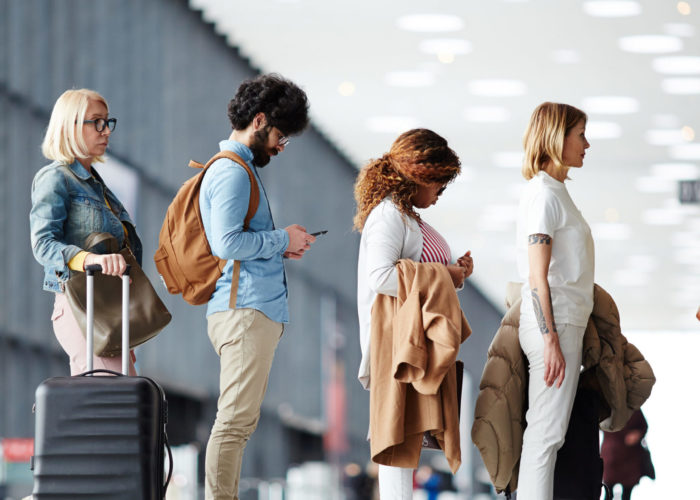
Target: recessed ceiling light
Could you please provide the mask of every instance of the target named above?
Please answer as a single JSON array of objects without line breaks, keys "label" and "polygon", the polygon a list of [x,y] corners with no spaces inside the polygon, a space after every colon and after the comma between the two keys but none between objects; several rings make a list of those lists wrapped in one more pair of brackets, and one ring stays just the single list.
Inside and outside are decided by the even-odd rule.
[{"label": "recessed ceiling light", "polygon": [[441,53],[437,55],[439,61],[444,64],[450,64],[454,62],[455,58],[454,54],[450,53]]},{"label": "recessed ceiling light", "polygon": [[664,30],[666,34],[681,37],[691,37],[695,35],[695,28],[693,25],[686,23],[668,23],[664,25]]},{"label": "recessed ceiling light", "polygon": [[649,144],[659,146],[665,146],[684,143],[684,139],[680,129],[654,129],[646,131],[645,138]]},{"label": "recessed ceiling light", "polygon": [[527,91],[527,87],[524,82],[519,80],[505,79],[483,79],[470,81],[468,86],[471,93],[475,95],[482,96],[500,97],[524,95]]},{"label": "recessed ceiling light", "polygon": [[674,159],[679,160],[700,160],[700,143],[690,143],[688,144],[683,144],[675,145],[670,147],[669,156]]},{"label": "recessed ceiling light", "polygon": [[595,223],[591,225],[591,230],[596,241],[600,240],[609,241],[621,241],[628,240],[632,234],[632,231],[629,225],[621,223]]},{"label": "recessed ceiling light", "polygon": [[587,1],[583,3],[583,9],[586,14],[596,17],[609,17],[613,18],[618,17],[627,17],[639,15],[642,11],[641,5],[637,1],[627,0],[619,0],[615,1],[611,0],[607,1],[599,0]]},{"label": "recessed ceiling light", "polygon": [[578,51],[570,49],[560,49],[552,52],[551,56],[553,61],[560,64],[575,64],[580,62],[580,56]]},{"label": "recessed ceiling light", "polygon": [[679,118],[675,115],[671,114],[656,114],[652,116],[652,123],[654,127],[661,128],[677,128],[681,126]]},{"label": "recessed ceiling light", "polygon": [[675,36],[663,35],[635,35],[633,36],[626,36],[619,39],[618,44],[621,50],[636,53],[667,53],[679,51],[683,49],[683,43],[681,39]]},{"label": "recessed ceiling light", "polygon": [[502,106],[476,106],[465,109],[464,114],[465,119],[471,122],[482,123],[497,123],[509,121],[511,115],[508,109]]},{"label": "recessed ceiling light", "polygon": [[418,32],[443,32],[456,31],[462,29],[464,24],[461,18],[455,15],[439,14],[414,14],[402,16],[396,21],[399,28],[409,31]]},{"label": "recessed ceiling light", "polygon": [[700,74],[700,57],[694,56],[671,56],[655,58],[652,62],[652,68],[659,73],[666,74],[688,75],[691,74]]},{"label": "recessed ceiling light", "polygon": [[448,53],[453,54],[466,54],[472,51],[472,44],[468,40],[456,38],[447,38],[443,39],[432,39],[424,40],[419,44],[419,48],[423,53],[439,55]]},{"label": "recessed ceiling light", "polygon": [[635,186],[636,190],[642,193],[652,193],[656,194],[667,193],[675,193],[678,188],[676,181],[670,179],[648,176],[638,177],[635,181]]},{"label": "recessed ceiling light", "polygon": [[396,116],[386,115],[384,116],[375,116],[368,119],[366,124],[368,129],[373,132],[384,133],[402,133],[408,130],[418,127],[418,119],[412,116]]},{"label": "recessed ceiling light", "polygon": [[683,126],[681,130],[681,134],[684,140],[689,142],[694,140],[695,136],[695,132],[693,128],[689,126]]},{"label": "recessed ceiling light", "polygon": [[694,179],[700,177],[700,169],[697,165],[690,163],[661,163],[652,165],[651,168],[652,175],[659,178],[669,179],[675,181],[679,180]]},{"label": "recessed ceiling light", "polygon": [[639,110],[639,102],[634,97],[620,96],[593,96],[584,98],[581,105],[582,109],[591,114],[625,114],[634,113]]},{"label": "recessed ceiling light", "polygon": [[618,123],[605,121],[588,121],[586,125],[586,137],[589,139],[612,139],[620,137],[622,134],[622,128]]},{"label": "recessed ceiling light", "polygon": [[495,166],[502,168],[521,168],[523,160],[523,152],[519,151],[511,151],[507,152],[497,152],[492,155],[492,160]]},{"label": "recessed ceiling light", "polygon": [[356,88],[355,87],[354,83],[348,81],[344,81],[338,86],[338,90],[339,94],[346,97],[354,94]]},{"label": "recessed ceiling light", "polygon": [[700,78],[666,78],[661,82],[662,90],[668,94],[685,95],[700,94]]},{"label": "recessed ceiling light", "polygon": [[620,216],[619,212],[616,208],[610,207],[605,210],[604,215],[606,222],[610,223],[614,223],[619,221]]},{"label": "recessed ceiling light", "polygon": [[691,8],[688,2],[682,1],[677,3],[677,9],[680,14],[684,15],[688,15],[690,14],[692,9]]},{"label": "recessed ceiling light", "polygon": [[425,87],[432,86],[435,82],[435,78],[434,74],[426,71],[396,71],[387,73],[385,77],[385,83],[390,86],[405,87]]}]

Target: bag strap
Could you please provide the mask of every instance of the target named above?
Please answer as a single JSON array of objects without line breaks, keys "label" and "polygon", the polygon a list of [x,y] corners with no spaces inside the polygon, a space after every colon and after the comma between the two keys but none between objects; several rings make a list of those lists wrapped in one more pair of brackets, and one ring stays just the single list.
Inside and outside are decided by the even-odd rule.
[{"label": "bag strap", "polygon": [[[251,186],[248,209],[244,219],[243,230],[247,232],[250,222],[257,211],[260,199],[260,194],[257,182],[254,174],[246,162],[237,154],[227,150],[223,150],[215,155],[204,165],[190,159],[189,166],[195,168],[200,168],[206,171],[215,161],[224,158],[231,160],[243,167],[246,171],[249,177]],[[235,259],[232,273],[231,292],[229,302],[229,309],[236,309],[238,285],[240,277],[240,261]]]},{"label": "bag strap", "polygon": [[84,246],[85,250],[90,250],[99,244],[104,242],[108,242],[108,251],[111,253],[118,253],[120,249],[116,238],[111,233],[103,232],[94,232],[89,234],[85,241]]}]

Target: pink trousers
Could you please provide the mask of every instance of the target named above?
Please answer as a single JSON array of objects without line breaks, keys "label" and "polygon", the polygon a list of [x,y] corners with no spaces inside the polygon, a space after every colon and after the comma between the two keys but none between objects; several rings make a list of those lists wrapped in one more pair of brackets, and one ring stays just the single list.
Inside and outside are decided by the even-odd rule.
[{"label": "pink trousers", "polygon": [[[56,292],[53,312],[51,318],[55,335],[60,345],[69,357],[71,375],[76,375],[87,371],[87,349],[85,337],[71,309],[65,294]],[[99,357],[93,355],[93,369],[106,369],[121,372],[121,357]],[[135,377],[136,371],[134,366],[135,358],[132,350],[131,353],[129,367],[129,374]]]}]

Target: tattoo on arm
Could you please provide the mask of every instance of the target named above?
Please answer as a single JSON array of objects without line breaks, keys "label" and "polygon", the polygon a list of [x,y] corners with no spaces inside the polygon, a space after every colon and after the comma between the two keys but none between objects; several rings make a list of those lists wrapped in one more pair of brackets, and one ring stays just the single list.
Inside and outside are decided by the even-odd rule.
[{"label": "tattoo on arm", "polygon": [[533,234],[529,235],[528,239],[529,241],[529,245],[533,245],[540,244],[550,245],[551,243],[551,237],[545,234],[541,234],[537,233],[539,234]]},{"label": "tattoo on arm", "polygon": [[547,327],[542,308],[538,294],[537,288],[531,290],[534,311],[540,330],[542,334],[550,334],[549,330]]},{"label": "tattoo on arm", "polygon": [[[538,289],[534,287],[531,291],[533,305],[534,311],[540,330],[543,335],[549,334],[551,332],[547,326],[543,310],[538,293]],[[552,331],[557,332],[556,326],[554,322],[553,315],[553,309],[552,312]],[[552,307],[551,292],[549,294],[550,303],[550,307]]]}]

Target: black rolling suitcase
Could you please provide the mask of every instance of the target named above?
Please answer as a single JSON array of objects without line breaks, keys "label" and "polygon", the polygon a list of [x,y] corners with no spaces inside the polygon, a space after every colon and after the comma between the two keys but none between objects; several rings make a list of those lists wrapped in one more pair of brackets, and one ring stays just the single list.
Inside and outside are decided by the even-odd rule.
[{"label": "black rolling suitcase", "polygon": [[[92,370],[93,292],[93,272],[99,272],[99,266],[88,266],[87,279],[88,371],[78,376],[50,378],[41,383],[36,391],[35,418],[35,447],[33,461],[34,479],[33,500],[159,500],[164,498],[172,467],[172,458],[166,437],[167,404],[162,389],[150,378],[128,376],[128,310],[129,278],[126,273],[123,278],[122,374],[105,370]],[[170,459],[168,479],[164,481],[164,457],[166,447]],[[91,376],[101,372],[106,372],[115,376]]]}]

